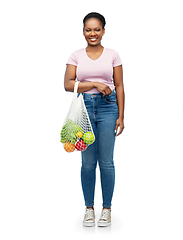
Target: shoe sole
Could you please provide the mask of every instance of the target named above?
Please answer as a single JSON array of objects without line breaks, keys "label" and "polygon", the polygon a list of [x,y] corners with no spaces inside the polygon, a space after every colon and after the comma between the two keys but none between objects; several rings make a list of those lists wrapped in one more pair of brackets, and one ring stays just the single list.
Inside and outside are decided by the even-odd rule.
[{"label": "shoe sole", "polygon": [[83,222],[83,226],[86,227],[91,227],[95,226],[95,222]]},{"label": "shoe sole", "polygon": [[111,225],[111,222],[98,222],[98,227],[107,227]]}]

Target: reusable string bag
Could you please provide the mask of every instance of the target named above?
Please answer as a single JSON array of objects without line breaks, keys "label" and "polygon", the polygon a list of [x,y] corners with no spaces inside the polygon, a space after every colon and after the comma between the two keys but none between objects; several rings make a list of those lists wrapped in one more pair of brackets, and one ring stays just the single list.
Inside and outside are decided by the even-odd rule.
[{"label": "reusable string bag", "polygon": [[66,152],[72,152],[75,150],[81,151],[85,151],[88,146],[92,144],[95,140],[95,136],[92,127],[86,107],[84,101],[83,96],[81,93],[77,98],[77,91],[79,82],[76,82],[74,88],[74,93],[71,105],[68,113],[64,122],[64,124],[60,133],[61,140],[59,141],[64,144],[63,145],[64,148]]}]

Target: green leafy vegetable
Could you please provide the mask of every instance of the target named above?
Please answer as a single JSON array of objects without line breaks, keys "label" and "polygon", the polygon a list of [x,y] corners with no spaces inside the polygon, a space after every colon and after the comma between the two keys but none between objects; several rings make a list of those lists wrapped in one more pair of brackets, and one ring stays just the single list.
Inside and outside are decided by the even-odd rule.
[{"label": "green leafy vegetable", "polygon": [[77,140],[77,136],[75,135],[79,132],[82,132],[83,134],[83,130],[77,123],[76,124],[73,120],[69,119],[65,122],[67,123],[63,126],[60,135],[61,133],[61,140],[59,140],[63,143],[68,142],[66,141],[70,141],[73,145]]}]

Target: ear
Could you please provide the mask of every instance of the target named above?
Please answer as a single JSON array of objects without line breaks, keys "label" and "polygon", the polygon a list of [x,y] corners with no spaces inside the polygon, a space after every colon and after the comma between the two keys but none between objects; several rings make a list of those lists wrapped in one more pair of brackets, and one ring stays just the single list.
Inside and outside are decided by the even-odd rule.
[{"label": "ear", "polygon": [[103,30],[103,34],[105,34],[105,27]]}]

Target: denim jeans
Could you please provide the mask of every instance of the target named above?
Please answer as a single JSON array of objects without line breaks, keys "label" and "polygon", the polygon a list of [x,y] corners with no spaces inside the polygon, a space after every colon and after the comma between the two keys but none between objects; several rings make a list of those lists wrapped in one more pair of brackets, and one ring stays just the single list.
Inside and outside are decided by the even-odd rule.
[{"label": "denim jeans", "polygon": [[82,152],[82,157],[81,178],[82,188],[85,201],[85,205],[88,207],[94,206],[95,181],[96,179],[96,167],[98,162],[100,170],[100,175],[102,192],[103,202],[103,207],[107,208],[111,207],[111,203],[112,199],[115,181],[115,169],[113,159],[113,155],[115,140],[115,131],[116,121],[118,118],[118,108],[115,89],[110,96],[108,95],[104,96],[100,93],[94,94],[89,94],[83,93],[85,104],[88,112],[95,136],[95,142],[89,146],[86,150]]}]

